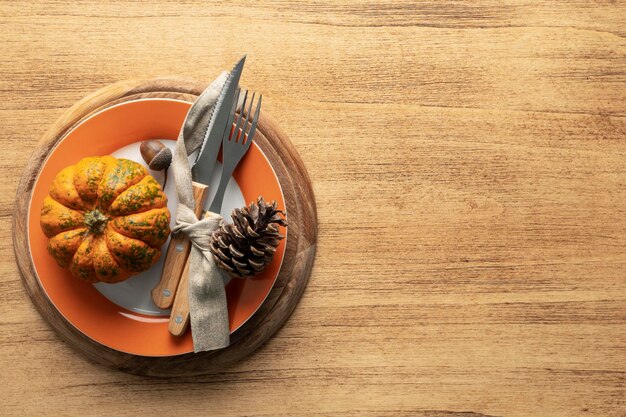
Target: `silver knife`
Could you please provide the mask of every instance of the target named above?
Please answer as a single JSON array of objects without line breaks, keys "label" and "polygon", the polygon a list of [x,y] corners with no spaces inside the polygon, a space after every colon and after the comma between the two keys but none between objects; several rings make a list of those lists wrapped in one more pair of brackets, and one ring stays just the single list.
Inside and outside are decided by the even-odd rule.
[{"label": "silver knife", "polygon": [[209,184],[223,137],[233,104],[234,97],[238,87],[246,56],[243,56],[240,60],[234,67],[225,83],[212,115],[199,153],[193,165],[192,174],[194,181],[207,185]]},{"label": "silver knife", "polygon": [[[222,141],[222,137],[227,125],[246,57],[244,56],[233,68],[226,80],[207,124],[202,145],[198,155],[192,166],[193,188],[195,204],[195,213],[197,217],[201,215],[208,192],[208,187]],[[152,299],[159,308],[166,309],[172,306],[178,285],[190,251],[191,245],[189,240],[182,234],[172,235],[167,251],[160,280],[156,287],[152,291]],[[206,120],[206,115],[199,116],[194,114],[189,125],[185,122],[183,135],[200,127],[196,124]],[[193,105],[190,113],[194,110]]]}]

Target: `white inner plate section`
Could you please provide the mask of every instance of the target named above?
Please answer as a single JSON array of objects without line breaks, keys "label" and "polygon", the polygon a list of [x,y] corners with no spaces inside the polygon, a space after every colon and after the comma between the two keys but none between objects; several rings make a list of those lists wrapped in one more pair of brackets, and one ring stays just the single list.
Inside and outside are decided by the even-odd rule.
[{"label": "white inner plate section", "polygon": [[[160,259],[153,267],[146,271],[117,284],[97,283],[93,285],[100,293],[112,302],[126,309],[137,313],[149,315],[169,315],[169,310],[162,310],[153,303],[151,296],[151,290],[158,284],[163,266],[166,251],[169,243],[169,238],[162,248],[162,253]],[[244,197],[236,181],[231,177],[227,187],[220,214],[229,222],[232,209],[245,205]],[[176,207],[178,202],[175,188],[174,171],[171,167],[168,172],[168,178],[165,190],[168,200],[168,207],[172,217],[170,225],[172,228],[175,224]],[[139,151],[140,141],[119,149],[111,154],[115,157],[129,159],[139,163],[148,168],[147,164],[143,160]],[[220,163],[216,162],[209,187],[208,197],[204,209],[208,209],[217,189],[222,168]],[[159,183],[163,184],[164,175],[163,171],[152,171],[148,169],[149,173],[154,176]],[[174,152],[176,141],[167,140],[160,141]],[[192,154],[190,161],[195,159]]]}]

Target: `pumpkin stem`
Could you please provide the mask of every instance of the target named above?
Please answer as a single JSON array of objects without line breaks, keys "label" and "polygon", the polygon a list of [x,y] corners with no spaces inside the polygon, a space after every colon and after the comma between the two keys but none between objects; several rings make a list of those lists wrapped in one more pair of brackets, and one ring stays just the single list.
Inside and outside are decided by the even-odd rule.
[{"label": "pumpkin stem", "polygon": [[88,227],[90,231],[95,234],[99,234],[103,233],[107,222],[110,220],[97,209],[95,209],[86,213],[85,216],[84,222]]}]

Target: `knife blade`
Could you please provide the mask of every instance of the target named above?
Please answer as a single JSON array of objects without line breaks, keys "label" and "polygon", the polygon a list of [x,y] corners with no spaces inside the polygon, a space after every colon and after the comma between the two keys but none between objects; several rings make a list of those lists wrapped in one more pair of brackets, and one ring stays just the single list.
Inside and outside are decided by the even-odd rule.
[{"label": "knife blade", "polygon": [[192,167],[192,176],[194,181],[208,185],[210,181],[222,140],[233,104],[234,97],[238,87],[246,56],[243,56],[232,69],[219,97],[210,120],[201,149]]},{"label": "knife blade", "polygon": [[[246,56],[244,56],[235,65],[226,80],[207,123],[201,148],[192,166],[193,187],[195,206],[194,212],[198,218],[202,213],[208,192],[208,187],[222,141],[223,134],[230,116]],[[171,307],[191,248],[191,242],[182,234],[172,236],[168,247],[160,280],[151,293],[153,301],[159,308],[166,309]],[[188,126],[184,126],[183,134],[185,134]],[[196,123],[200,120],[196,118]]]}]

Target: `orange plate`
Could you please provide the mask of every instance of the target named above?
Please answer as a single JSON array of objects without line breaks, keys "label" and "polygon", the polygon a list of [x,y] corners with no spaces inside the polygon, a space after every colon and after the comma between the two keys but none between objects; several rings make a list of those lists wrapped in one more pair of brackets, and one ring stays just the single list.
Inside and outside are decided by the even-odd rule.
[{"label": "orange plate", "polygon": [[[28,234],[30,251],[37,276],[46,295],[64,318],[81,332],[97,342],[110,348],[136,355],[147,356],[171,356],[194,351],[190,331],[181,337],[174,337],[168,331],[168,317],[145,316],[122,308],[107,299],[90,284],[76,279],[66,269],[60,268],[46,250],[47,240],[40,227],[40,211],[44,198],[55,175],[65,167],[76,163],[83,157],[109,154],[122,147],[138,141],[154,138],[175,140],[191,103],[168,99],[144,99],[120,104],[104,110],[85,120],[70,132],[51,152],[38,175],[29,208]],[[231,332],[235,331],[253,315],[268,295],[276,279],[284,256],[285,244],[284,239],[279,246],[273,261],[258,277],[244,280],[232,279],[226,288]],[[233,174],[242,192],[246,202],[255,201],[260,194],[271,200],[276,200],[280,209],[284,210],[284,200],[280,186],[271,165],[258,146],[254,143]]]}]

